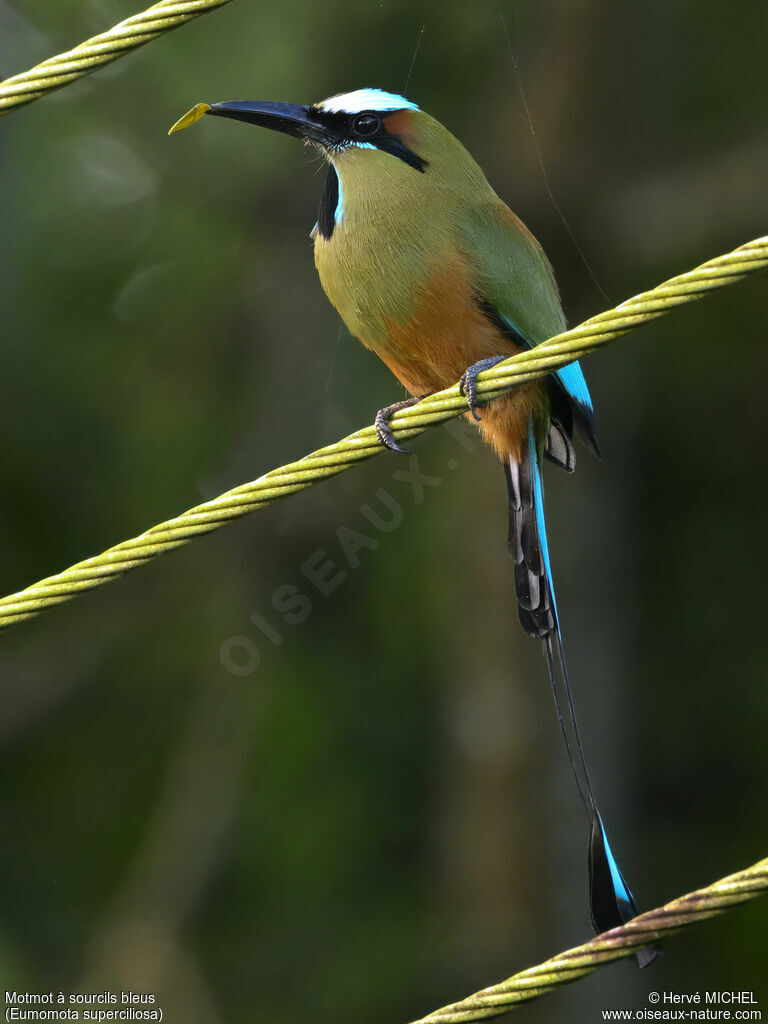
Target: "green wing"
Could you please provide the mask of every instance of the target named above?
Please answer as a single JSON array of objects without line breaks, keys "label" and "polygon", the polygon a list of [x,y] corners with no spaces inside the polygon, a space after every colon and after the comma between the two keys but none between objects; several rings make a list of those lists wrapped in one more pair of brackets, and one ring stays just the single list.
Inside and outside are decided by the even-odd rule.
[{"label": "green wing", "polygon": [[474,272],[474,284],[479,297],[505,319],[528,345],[534,345],[564,330],[566,325],[552,268],[541,247],[520,220],[500,201],[465,210],[460,220],[460,243]]},{"label": "green wing", "polygon": [[[566,330],[566,322],[552,268],[541,246],[516,215],[497,198],[495,202],[490,202],[465,210],[460,218],[459,243],[474,273],[473,282],[479,303],[502,326],[518,337],[522,344],[533,346]],[[570,422],[571,415],[586,446],[599,455],[594,429],[594,415],[591,397],[579,362],[574,362],[554,372],[553,376],[558,386],[553,393],[553,413],[569,439],[572,433]]]}]

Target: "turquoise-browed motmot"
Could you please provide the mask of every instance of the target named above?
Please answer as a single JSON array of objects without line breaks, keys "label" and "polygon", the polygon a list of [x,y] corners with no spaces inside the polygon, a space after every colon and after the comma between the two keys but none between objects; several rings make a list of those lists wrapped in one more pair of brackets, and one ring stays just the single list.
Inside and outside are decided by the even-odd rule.
[{"label": "turquoise-browed motmot", "polygon": [[[589,854],[592,921],[598,932],[620,924],[636,914],[635,904],[612,853],[594,797],[576,725],[559,624],[544,521],[542,461],[545,456],[570,473],[575,466],[574,433],[597,455],[591,398],[579,364],[574,362],[545,379],[526,383],[477,412],[476,377],[485,368],[563,331],[566,325],[552,269],[538,241],[492,189],[474,158],[445,127],[404,97],[376,89],[360,89],[310,105],[244,101],[197,105],[174,126],[172,132],[208,113],[274,129],[312,144],[328,159],[328,175],[313,236],[316,266],[325,292],[354,336],[380,357],[413,397],[380,410],[375,419],[381,443],[399,451],[388,425],[392,413],[460,380],[472,416],[504,465],[509,505],[509,547],[514,560],[519,619],[525,631],[543,642],[562,733],[591,827]],[[565,719],[560,707],[560,688],[566,694]],[[641,965],[654,957],[652,951],[639,954]]]}]

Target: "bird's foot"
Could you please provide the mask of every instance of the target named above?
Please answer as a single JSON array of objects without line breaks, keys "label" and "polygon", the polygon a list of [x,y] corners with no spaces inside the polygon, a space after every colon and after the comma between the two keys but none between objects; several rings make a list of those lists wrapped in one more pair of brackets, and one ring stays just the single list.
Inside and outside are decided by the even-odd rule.
[{"label": "bird's foot", "polygon": [[392,404],[379,410],[376,415],[374,424],[377,435],[383,446],[400,453],[408,453],[409,449],[400,446],[395,440],[389,425],[390,418],[398,411],[412,406],[420,400],[417,396]]},{"label": "bird's foot", "polygon": [[468,367],[462,375],[459,384],[460,394],[466,397],[469,410],[475,420],[479,422],[481,418],[477,411],[477,377],[479,373],[494,366],[508,357],[500,355],[481,360]]}]

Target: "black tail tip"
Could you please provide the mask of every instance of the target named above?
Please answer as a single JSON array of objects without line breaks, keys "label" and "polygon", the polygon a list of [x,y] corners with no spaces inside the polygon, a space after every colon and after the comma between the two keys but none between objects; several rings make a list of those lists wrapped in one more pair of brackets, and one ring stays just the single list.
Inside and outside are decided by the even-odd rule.
[{"label": "black tail tip", "polygon": [[[597,934],[619,927],[636,917],[638,912],[634,898],[619,868],[612,851],[599,813],[594,809],[589,846],[590,906],[593,926]],[[648,966],[662,953],[658,946],[650,946],[636,951],[635,956],[640,969]]]},{"label": "black tail tip", "polygon": [[663,956],[663,950],[658,946],[649,946],[635,952],[635,957],[638,965],[641,969],[647,967],[657,959]]}]

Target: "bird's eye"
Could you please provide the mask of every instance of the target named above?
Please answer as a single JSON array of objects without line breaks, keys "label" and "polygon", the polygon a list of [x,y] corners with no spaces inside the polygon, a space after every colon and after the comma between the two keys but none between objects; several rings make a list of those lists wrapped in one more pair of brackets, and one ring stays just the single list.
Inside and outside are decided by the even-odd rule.
[{"label": "bird's eye", "polygon": [[363,137],[369,137],[375,135],[379,130],[381,126],[381,119],[374,114],[367,112],[359,115],[354,119],[352,127],[356,135]]}]

